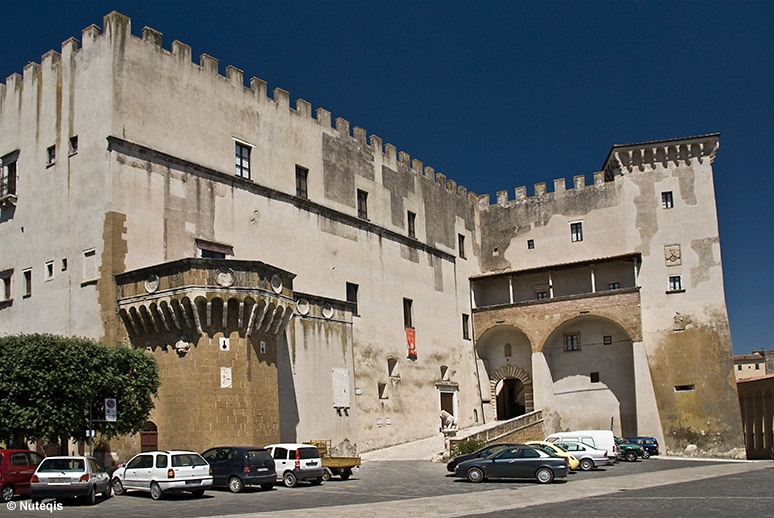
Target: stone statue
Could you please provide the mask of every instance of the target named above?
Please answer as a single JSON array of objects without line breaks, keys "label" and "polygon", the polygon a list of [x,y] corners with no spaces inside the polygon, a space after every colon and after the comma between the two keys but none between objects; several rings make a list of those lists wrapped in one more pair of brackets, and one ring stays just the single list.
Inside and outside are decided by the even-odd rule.
[{"label": "stone statue", "polygon": [[455,416],[444,410],[441,410],[440,415],[443,430],[447,430],[456,429],[457,421]]}]

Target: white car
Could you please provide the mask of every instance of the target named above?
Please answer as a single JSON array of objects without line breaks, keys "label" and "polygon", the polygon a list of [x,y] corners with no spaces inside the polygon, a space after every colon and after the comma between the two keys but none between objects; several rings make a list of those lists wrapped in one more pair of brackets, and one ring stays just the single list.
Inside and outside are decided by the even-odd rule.
[{"label": "white car", "polygon": [[265,447],[271,454],[274,460],[278,480],[283,482],[286,487],[294,487],[299,480],[308,481],[315,485],[322,483],[324,472],[319,451],[316,447],[308,444],[288,443],[282,443],[266,446]]},{"label": "white car", "polygon": [[190,492],[196,497],[201,497],[207,489],[212,487],[213,479],[210,466],[198,453],[190,451],[154,451],[138,454],[127,463],[121,466],[113,473],[112,484],[114,494],[119,495],[123,494],[128,490],[149,491],[154,501],[162,498],[164,493],[171,492]]},{"label": "white car", "polygon": [[38,502],[45,498],[78,497],[83,497],[88,505],[95,505],[96,494],[101,494],[105,500],[111,496],[110,476],[98,460],[92,457],[84,456],[52,456],[44,459],[38,466],[30,482],[31,498],[32,502]]},{"label": "white car", "polygon": [[586,444],[578,442],[554,440],[553,443],[562,448],[574,456],[579,462],[580,469],[587,471],[597,467],[614,464],[615,459],[609,457],[607,451],[594,448]]}]

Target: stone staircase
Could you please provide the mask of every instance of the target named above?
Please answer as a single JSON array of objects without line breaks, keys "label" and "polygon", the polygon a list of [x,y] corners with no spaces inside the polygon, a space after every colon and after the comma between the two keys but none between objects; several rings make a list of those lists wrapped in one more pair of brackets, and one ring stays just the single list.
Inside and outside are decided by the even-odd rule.
[{"label": "stone staircase", "polygon": [[497,421],[488,426],[480,427],[474,432],[449,438],[447,445],[446,453],[447,457],[457,443],[471,439],[480,440],[488,444],[510,442],[518,443],[530,440],[541,440],[546,436],[543,426],[542,408],[506,421]]}]

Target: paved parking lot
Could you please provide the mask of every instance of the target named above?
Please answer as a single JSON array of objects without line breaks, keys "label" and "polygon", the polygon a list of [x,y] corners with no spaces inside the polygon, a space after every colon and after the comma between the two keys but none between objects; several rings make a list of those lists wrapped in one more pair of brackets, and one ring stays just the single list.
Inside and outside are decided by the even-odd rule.
[{"label": "paved parking lot", "polygon": [[[571,474],[566,481],[543,486],[531,481],[490,482],[475,484],[456,479],[445,471],[445,465],[424,461],[365,462],[348,481],[332,480],[320,486],[301,485],[291,489],[279,486],[272,490],[250,489],[241,494],[232,494],[225,490],[209,490],[203,498],[196,499],[188,495],[170,495],[159,501],[153,501],[147,493],[134,493],[97,502],[93,507],[65,501],[63,508],[53,512],[20,510],[22,503],[30,503],[29,499],[15,500],[17,510],[11,511],[2,506],[2,516],[50,516],[73,517],[108,516],[112,518],[164,516],[185,517],[265,513],[276,516],[298,516],[298,509],[304,509],[303,516],[390,516],[397,512],[413,516],[468,516],[483,514],[493,517],[512,516],[514,508],[518,507],[520,516],[573,516],[577,509],[593,508],[596,515],[606,509],[610,512],[601,516],[625,516],[630,509],[636,511],[632,516],[643,516],[642,511],[655,505],[652,516],[663,515],[662,505],[690,504],[690,508],[706,510],[709,504],[736,505],[743,496],[754,496],[750,483],[765,489],[774,483],[774,463],[729,463],[651,458],[646,461],[623,463],[601,470]],[[768,497],[754,501],[756,506],[773,511],[774,499]]]}]

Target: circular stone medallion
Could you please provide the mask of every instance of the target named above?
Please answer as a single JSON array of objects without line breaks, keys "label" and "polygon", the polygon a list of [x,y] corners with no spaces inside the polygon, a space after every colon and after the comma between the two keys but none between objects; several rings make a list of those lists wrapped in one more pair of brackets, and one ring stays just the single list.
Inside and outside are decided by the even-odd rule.
[{"label": "circular stone medallion", "polygon": [[333,316],[334,312],[333,308],[332,307],[329,303],[324,303],[322,307],[322,314],[325,318],[329,319]]},{"label": "circular stone medallion", "polygon": [[227,267],[222,267],[217,270],[215,275],[215,279],[218,285],[225,287],[229,287],[233,285],[235,281],[235,275],[232,269]]},{"label": "circular stone medallion", "polygon": [[160,280],[158,276],[154,274],[150,274],[145,281],[144,285],[147,293],[154,293],[158,289]]},{"label": "circular stone medallion", "polygon": [[308,301],[304,298],[301,298],[296,301],[296,309],[298,313],[302,315],[306,315],[308,314],[310,309],[310,305]]},{"label": "circular stone medallion", "polygon": [[273,274],[271,278],[271,284],[272,290],[276,293],[281,293],[283,286],[282,279],[277,274]]}]

